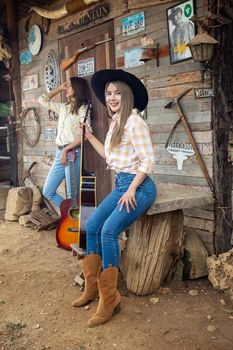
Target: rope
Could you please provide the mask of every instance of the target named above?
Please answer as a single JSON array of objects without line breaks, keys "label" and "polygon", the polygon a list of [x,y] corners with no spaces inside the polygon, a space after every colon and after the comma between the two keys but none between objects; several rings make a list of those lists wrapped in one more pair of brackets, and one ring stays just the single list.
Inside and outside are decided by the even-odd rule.
[{"label": "rope", "polygon": [[[24,109],[20,116],[21,120],[22,128],[22,132],[25,143],[30,146],[33,147],[37,144],[38,141],[41,133],[41,129],[40,118],[37,109],[34,107],[29,107]],[[27,135],[26,131],[26,127],[25,122],[28,112],[31,112],[29,111],[33,111],[34,115],[34,119],[36,122],[36,135],[34,139],[33,140]]]}]

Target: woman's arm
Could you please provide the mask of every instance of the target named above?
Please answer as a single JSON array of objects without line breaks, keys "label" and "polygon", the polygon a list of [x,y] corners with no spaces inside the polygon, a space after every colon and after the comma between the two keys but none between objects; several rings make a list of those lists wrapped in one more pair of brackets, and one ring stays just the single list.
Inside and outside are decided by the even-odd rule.
[{"label": "woman's arm", "polygon": [[91,129],[86,123],[80,125],[80,130],[81,136],[83,131],[82,125],[86,126],[85,127],[85,139],[89,141],[93,147],[101,157],[105,159],[106,158],[105,155],[104,145],[92,134],[92,130]]},{"label": "woman's arm", "polygon": [[93,147],[101,157],[105,159],[106,158],[105,155],[104,145],[92,134],[90,134],[92,135],[87,138],[86,139],[90,142]]},{"label": "woman's arm", "polygon": [[64,90],[66,90],[67,86],[67,82],[66,82],[62,84],[55,89],[48,93],[47,96],[49,99],[53,98],[55,96],[59,93]]},{"label": "woman's arm", "polygon": [[58,114],[59,116],[60,112],[61,104],[62,103],[53,101],[51,99],[63,90],[66,90],[66,87],[67,83],[63,83],[57,88],[46,95],[42,95],[38,97],[38,102],[44,107]]},{"label": "woman's arm", "polygon": [[118,203],[120,203],[120,209],[121,211],[125,204],[128,213],[132,207],[133,210],[137,204],[136,202],[135,195],[137,189],[147,176],[147,175],[153,171],[154,165],[154,154],[153,147],[150,136],[149,129],[144,120],[139,117],[132,119],[131,133],[131,141],[135,152],[140,160],[140,164],[137,171],[134,179],[130,185],[128,189],[120,199]]}]

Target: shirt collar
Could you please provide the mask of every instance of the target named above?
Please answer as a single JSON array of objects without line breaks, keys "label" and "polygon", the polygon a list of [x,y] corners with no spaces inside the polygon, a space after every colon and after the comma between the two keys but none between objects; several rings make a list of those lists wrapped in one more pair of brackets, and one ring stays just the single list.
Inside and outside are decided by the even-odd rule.
[{"label": "shirt collar", "polygon": [[112,120],[115,121],[116,120],[118,116],[116,112],[112,117]]}]

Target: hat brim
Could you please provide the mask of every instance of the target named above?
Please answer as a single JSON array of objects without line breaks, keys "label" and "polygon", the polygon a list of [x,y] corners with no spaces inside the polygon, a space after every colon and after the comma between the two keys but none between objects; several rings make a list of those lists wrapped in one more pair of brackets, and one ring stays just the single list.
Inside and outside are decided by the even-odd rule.
[{"label": "hat brim", "polygon": [[91,82],[92,87],[95,94],[99,101],[106,106],[105,95],[105,87],[108,82],[121,81],[127,84],[131,89],[133,93],[134,97],[134,107],[138,109],[139,111],[143,111],[146,107],[148,103],[148,95],[147,90],[143,83],[135,76],[123,70],[119,69],[105,69],[96,72],[92,77]]}]

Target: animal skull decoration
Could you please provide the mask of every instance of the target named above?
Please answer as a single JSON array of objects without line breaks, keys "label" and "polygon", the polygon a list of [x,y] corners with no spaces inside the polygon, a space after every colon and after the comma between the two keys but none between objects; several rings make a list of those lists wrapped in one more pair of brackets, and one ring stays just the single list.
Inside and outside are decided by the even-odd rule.
[{"label": "animal skull decoration", "polygon": [[188,159],[188,156],[191,156],[195,154],[191,144],[185,143],[173,142],[175,143],[169,143],[167,149],[169,153],[173,155],[173,158],[177,160],[177,168],[178,170],[182,170],[183,168],[183,161]]},{"label": "animal skull decoration", "polygon": [[95,3],[99,2],[101,0],[73,0],[69,1],[58,1],[59,4],[62,3],[61,7],[51,10],[53,9],[48,9],[32,6],[34,7],[31,7],[30,11],[34,11],[41,16],[45,18],[52,19],[60,19],[68,15],[71,15],[75,13],[83,10]]},{"label": "animal skull decoration", "polygon": [[10,60],[12,56],[12,52],[10,46],[8,45],[6,40],[2,34],[0,34],[0,61],[3,61],[7,69],[9,69],[10,65]]}]

